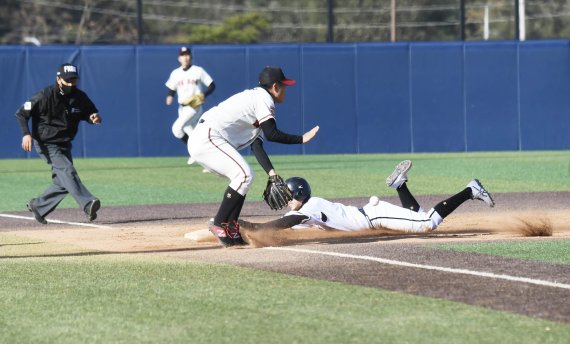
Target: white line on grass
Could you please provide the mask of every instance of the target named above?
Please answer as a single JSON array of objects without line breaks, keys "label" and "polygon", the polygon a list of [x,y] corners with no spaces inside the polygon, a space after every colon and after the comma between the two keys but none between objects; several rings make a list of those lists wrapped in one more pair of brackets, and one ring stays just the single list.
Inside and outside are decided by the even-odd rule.
[{"label": "white line on grass", "polygon": [[[79,226],[89,227],[100,228],[109,229],[113,229],[114,227],[87,223],[83,223],[71,222],[57,220],[47,219],[48,223],[52,223],[65,224]],[[4,214],[0,213],[0,217],[14,218],[17,219],[31,220],[36,221],[34,217],[22,216],[8,214]]]},{"label": "white line on grass", "polygon": [[416,268],[462,274],[506,280],[510,281],[521,282],[544,286],[566,289],[570,289],[570,285],[566,284],[535,279],[498,274],[461,269],[443,267],[427,265],[411,263],[375,257],[339,253],[295,248],[281,247],[266,247],[265,249],[279,250],[315,254],[325,255],[345,258],[358,259],[378,262],[384,264]]}]

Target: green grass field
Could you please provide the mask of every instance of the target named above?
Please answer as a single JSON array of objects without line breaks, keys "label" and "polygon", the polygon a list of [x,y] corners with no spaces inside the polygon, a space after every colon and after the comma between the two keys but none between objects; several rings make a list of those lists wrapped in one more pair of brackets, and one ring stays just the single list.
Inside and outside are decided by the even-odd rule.
[{"label": "green grass field", "polygon": [[[409,295],[376,289],[323,281],[224,265],[215,265],[140,255],[102,255],[73,248],[34,241],[8,235],[0,235],[0,239],[11,252],[23,258],[1,260],[0,268],[0,326],[0,342],[5,343],[221,343],[527,343],[566,343],[570,335],[570,325],[541,320],[448,301]],[[52,255],[55,247],[62,254],[44,258],[41,254]]]},{"label": "green grass field", "polygon": [[[372,194],[383,195],[394,195],[393,190],[386,188],[384,182],[387,175],[391,173],[396,163],[404,159],[410,159],[414,162],[409,184],[415,194],[453,194],[463,187],[473,178],[478,178],[493,192],[570,191],[570,152],[566,151],[542,152],[468,153],[438,154],[397,154],[274,156],[272,160],[277,172],[284,177],[302,176],[311,183],[313,194],[328,198],[368,196]],[[103,206],[120,205],[219,202],[228,180],[203,173],[200,165],[187,166],[185,157],[170,158],[123,158],[101,159],[76,159],[75,165],[85,185],[102,200]],[[0,160],[0,211],[10,211],[25,210],[25,202],[39,194],[49,186],[51,176],[48,166],[40,159]],[[252,157],[247,157],[256,173],[256,180],[248,195],[248,201],[260,201],[267,176]],[[76,207],[72,199],[65,199],[60,207]]]},{"label": "green grass field", "polygon": [[[104,254],[67,245],[50,243],[0,232],[0,343],[140,343],[505,343],[567,343],[570,336],[570,324],[557,323],[448,301],[223,265],[212,265],[155,256]],[[277,156],[271,158],[282,177],[303,176],[311,182],[314,194],[329,198],[393,194],[383,184],[386,176],[401,159],[413,159],[414,167],[410,175],[410,185],[416,194],[450,194],[463,187],[472,178],[477,177],[493,192],[570,191],[570,152],[546,152],[368,155]],[[103,202],[104,206],[172,203],[217,202],[227,183],[224,179],[202,173],[199,166],[185,166],[185,157],[171,158],[79,159],[75,163],[83,181]],[[25,211],[25,202],[48,186],[50,174],[44,162],[33,160],[0,160],[0,212]],[[498,244],[472,245],[446,245],[445,249],[455,249],[569,264],[567,260],[553,260],[552,256],[567,254],[570,245],[566,241],[546,244],[521,242],[516,248]],[[260,200],[266,177],[256,163],[252,162],[258,178],[247,200]],[[67,199],[61,206],[75,207],[74,201]]]}]

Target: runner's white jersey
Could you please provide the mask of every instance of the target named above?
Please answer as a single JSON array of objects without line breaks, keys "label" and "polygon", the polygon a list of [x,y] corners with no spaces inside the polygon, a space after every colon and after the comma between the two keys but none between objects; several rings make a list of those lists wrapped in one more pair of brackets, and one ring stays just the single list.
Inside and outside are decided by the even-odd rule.
[{"label": "runner's white jersey", "polygon": [[338,203],[334,203],[318,197],[312,197],[297,211],[290,211],[283,216],[296,215],[303,215],[310,218],[293,227],[293,229],[303,229],[317,226],[322,229],[332,229],[344,231],[355,231],[364,230],[372,228],[380,229],[380,228],[419,233],[427,232],[436,229],[443,220],[441,217],[433,208],[426,213],[421,207],[418,212],[405,208],[394,205],[384,201],[378,201],[377,196],[375,202],[371,201],[360,209],[354,206],[348,206]]},{"label": "runner's white jersey", "polygon": [[254,139],[258,137],[261,131],[260,124],[269,119],[274,118],[275,112],[275,104],[270,94],[264,89],[260,87],[256,87],[236,94],[204,113],[201,118],[207,126],[215,130],[228,142],[236,149],[238,150],[250,145]]},{"label": "runner's white jersey", "polygon": [[210,75],[200,66],[192,65],[188,70],[184,71],[182,67],[180,67],[172,71],[169,78],[165,84],[169,89],[177,92],[179,103],[198,93],[204,93],[205,90],[213,81]]},{"label": "runner's white jersey", "polygon": [[300,229],[317,226],[322,229],[332,229],[344,231],[357,231],[370,228],[370,224],[367,218],[354,206],[347,206],[340,203],[334,203],[319,197],[311,197],[299,210],[287,212],[284,216],[295,215],[304,215],[310,217],[302,223],[293,227],[293,229]]}]

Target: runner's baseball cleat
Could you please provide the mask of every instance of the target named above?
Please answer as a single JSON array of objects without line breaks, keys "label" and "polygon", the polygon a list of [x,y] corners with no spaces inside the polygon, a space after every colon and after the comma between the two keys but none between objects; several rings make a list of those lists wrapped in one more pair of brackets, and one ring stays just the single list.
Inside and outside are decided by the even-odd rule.
[{"label": "runner's baseball cleat", "polygon": [[403,183],[407,181],[407,172],[412,168],[412,162],[409,160],[405,160],[396,165],[394,172],[387,177],[386,181],[386,185],[393,188],[398,189]]},{"label": "runner's baseball cleat", "polygon": [[478,179],[474,179],[466,186],[471,188],[472,192],[472,199],[476,199],[480,200],[484,202],[490,207],[494,207],[495,203],[491,195],[483,186]]}]

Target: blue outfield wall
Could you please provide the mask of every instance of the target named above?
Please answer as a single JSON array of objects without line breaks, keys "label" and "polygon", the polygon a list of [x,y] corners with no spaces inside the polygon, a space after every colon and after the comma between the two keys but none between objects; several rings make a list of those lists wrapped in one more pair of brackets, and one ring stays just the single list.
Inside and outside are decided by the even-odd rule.
[{"label": "blue outfield wall", "polygon": [[[287,76],[298,80],[297,86],[288,88],[286,102],[277,106],[277,126],[286,132],[300,134],[319,124],[321,130],[314,141],[305,145],[284,145],[267,142],[266,147],[270,154],[433,152],[527,150],[570,150],[570,40],[554,41],[500,42],[310,44],[229,45],[201,45],[193,47],[194,63],[205,68],[215,80],[217,88],[205,105],[207,109],[235,93],[256,85],[258,72],[266,65],[281,65]],[[20,149],[21,134],[13,113],[34,92],[55,81],[56,66],[66,61],[79,65],[81,78],[79,87],[87,92],[100,110],[104,122],[100,127],[83,124],[74,143],[74,154],[79,157],[158,156],[186,155],[186,147],[171,134],[171,126],[177,115],[177,107],[165,105],[166,90],[164,83],[172,69],[178,67],[176,46],[0,46],[0,76],[4,86],[0,96],[2,123],[0,127],[0,158],[37,157]]]}]

